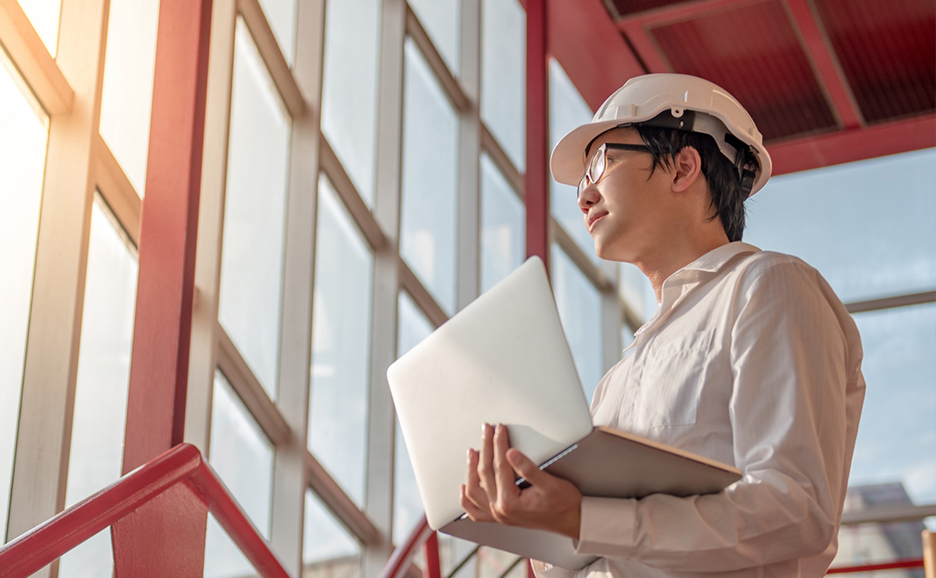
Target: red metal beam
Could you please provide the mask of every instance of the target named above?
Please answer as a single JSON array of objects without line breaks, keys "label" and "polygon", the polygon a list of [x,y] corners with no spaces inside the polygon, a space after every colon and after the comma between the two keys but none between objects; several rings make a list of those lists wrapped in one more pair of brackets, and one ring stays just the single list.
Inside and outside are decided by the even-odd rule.
[{"label": "red metal beam", "polygon": [[198,208],[206,97],[211,0],[163,0],[160,4],[145,198],[142,207],[139,252],[139,272],[131,364],[123,472],[129,472],[182,441],[192,308]]},{"label": "red metal beam", "polygon": [[401,578],[404,576],[413,556],[420,547],[434,532],[429,526],[427,520],[424,516],[411,532],[405,541],[396,548],[378,578]]},{"label": "red metal beam", "polygon": [[924,558],[914,558],[882,563],[870,564],[845,567],[830,568],[826,574],[853,573],[895,569],[920,568],[924,567]]},{"label": "red metal beam", "polygon": [[546,0],[526,0],[526,168],[524,176],[524,194],[526,209],[526,256],[539,256],[545,263],[549,263],[548,228],[549,219],[548,160],[548,102],[547,21]]},{"label": "red metal beam", "polygon": [[828,166],[928,148],[936,146],[936,114],[929,115],[860,128],[845,130],[767,145],[773,163],[773,175],[779,175]]},{"label": "red metal beam", "polygon": [[617,20],[616,25],[627,38],[645,65],[648,73],[660,73],[673,72],[671,66],[650,34],[652,28],[701,17],[716,12],[741,7],[765,0],[700,0],[695,2],[685,2],[628,15]]},{"label": "red metal beam", "polygon": [[424,578],[441,578],[440,559],[438,536],[438,532],[432,532],[422,545],[424,556],[425,567]]},{"label": "red metal beam", "polygon": [[601,0],[547,0],[548,51],[557,60],[592,110],[596,110],[610,94],[619,88],[630,78],[646,72],[611,20]]},{"label": "red metal beam", "polygon": [[[194,504],[189,498],[178,499],[186,493],[209,505],[211,513],[262,576],[280,578],[290,577],[281,562],[226,489],[195,446],[182,444],[156,458],[108,487],[78,503],[8,543],[0,548],[0,578],[25,578],[109,526],[150,506],[162,511],[161,529],[173,532],[167,522],[179,521],[183,527],[206,522],[209,509],[179,507]],[[153,531],[145,530],[145,552],[138,552],[144,558],[156,556],[155,552],[161,543]],[[150,568],[138,566],[126,576],[160,575]],[[178,556],[180,552],[170,549],[161,551],[161,555],[168,558]],[[189,541],[184,548],[192,551],[194,545]],[[179,487],[185,488],[183,492],[173,491]],[[190,575],[175,573],[171,576]],[[201,576],[200,567],[196,575]]]},{"label": "red metal beam", "polygon": [[619,28],[624,33],[650,73],[665,73],[673,71],[671,66],[662,53],[659,47],[650,35],[647,25],[635,19],[619,21]]},{"label": "red metal beam", "polygon": [[797,31],[807,57],[812,65],[818,81],[841,127],[848,129],[860,127],[865,124],[853,94],[845,78],[839,62],[832,49],[828,37],[807,0],[784,0],[787,11]]}]

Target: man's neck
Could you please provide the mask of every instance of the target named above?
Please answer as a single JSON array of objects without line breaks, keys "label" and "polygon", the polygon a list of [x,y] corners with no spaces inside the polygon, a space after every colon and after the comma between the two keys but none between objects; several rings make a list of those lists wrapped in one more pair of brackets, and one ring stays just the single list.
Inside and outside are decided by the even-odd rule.
[{"label": "man's neck", "polygon": [[728,243],[728,239],[723,234],[697,239],[684,239],[671,243],[639,261],[634,263],[649,279],[653,287],[658,304],[662,299],[662,288],[665,280],[677,271],[709,252]]}]

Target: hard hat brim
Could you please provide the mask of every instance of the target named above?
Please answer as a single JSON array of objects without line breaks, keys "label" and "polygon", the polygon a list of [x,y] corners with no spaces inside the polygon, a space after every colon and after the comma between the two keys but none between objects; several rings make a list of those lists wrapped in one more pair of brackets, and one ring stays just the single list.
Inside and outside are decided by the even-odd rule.
[{"label": "hard hat brim", "polygon": [[619,120],[609,120],[601,122],[584,124],[566,134],[555,146],[550,156],[550,169],[555,180],[564,184],[576,186],[584,175],[586,166],[585,149],[593,140],[606,131],[616,128],[623,123]]}]

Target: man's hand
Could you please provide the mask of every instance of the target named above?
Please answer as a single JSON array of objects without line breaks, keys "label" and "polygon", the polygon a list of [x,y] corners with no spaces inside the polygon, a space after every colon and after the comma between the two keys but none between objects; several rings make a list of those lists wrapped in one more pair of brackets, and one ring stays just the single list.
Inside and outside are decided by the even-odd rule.
[{"label": "man's hand", "polygon": [[[551,531],[578,540],[579,534],[582,495],[572,483],[542,471],[530,460],[518,450],[510,448],[507,428],[500,424],[495,428],[485,423],[482,428],[482,444],[480,453],[473,449],[468,449],[468,463],[467,484],[461,487],[461,506],[473,521],[491,522]],[[524,477],[531,486],[521,490],[515,483],[518,476]]]}]

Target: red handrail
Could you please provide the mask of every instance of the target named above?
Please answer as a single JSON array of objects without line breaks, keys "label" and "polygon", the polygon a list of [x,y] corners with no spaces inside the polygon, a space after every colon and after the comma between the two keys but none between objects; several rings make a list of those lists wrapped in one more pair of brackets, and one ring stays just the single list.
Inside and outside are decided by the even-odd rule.
[{"label": "red handrail", "polygon": [[208,510],[191,511],[191,516],[206,515],[209,510],[218,522],[261,575],[267,578],[287,578],[291,576],[195,446],[180,444],[120,479],[115,483],[64,511],[22,535],[0,548],[0,578],[24,578],[39,570],[100,531],[125,518],[156,498],[179,484],[185,484],[207,504]]},{"label": "red handrail", "polygon": [[[411,560],[418,549],[434,532],[429,526],[426,518],[424,517],[417,524],[404,542],[395,549],[380,575],[379,578],[403,578],[410,565]],[[436,548],[439,546],[436,541]]]},{"label": "red handrail", "polygon": [[924,568],[924,558],[914,558],[909,559],[896,560],[889,562],[874,563],[861,565],[842,567],[833,567],[828,570],[826,574],[853,573],[893,569]]}]

